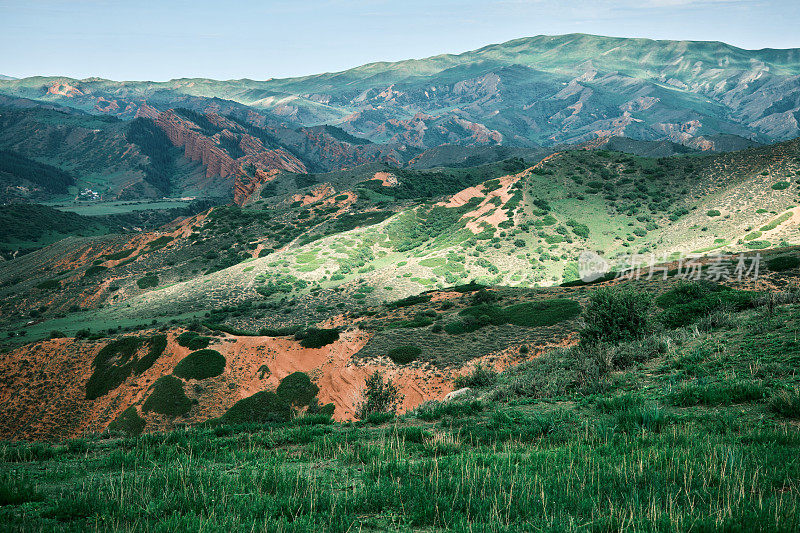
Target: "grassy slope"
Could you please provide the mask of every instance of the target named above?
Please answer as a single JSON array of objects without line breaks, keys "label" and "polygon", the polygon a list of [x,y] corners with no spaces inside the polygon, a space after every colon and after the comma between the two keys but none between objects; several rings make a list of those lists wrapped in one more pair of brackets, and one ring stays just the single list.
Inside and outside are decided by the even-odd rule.
[{"label": "grassy slope", "polygon": [[800,306],[790,303],[770,312],[765,308],[718,316],[699,329],[674,330],[640,344],[617,346],[619,352],[637,352],[637,363],[604,373],[570,351],[555,351],[497,376],[494,384],[476,389],[479,400],[427,406],[384,424],[331,424],[322,417],[300,418],[288,424],[210,427],[126,439],[110,433],[56,444],[3,443],[0,452],[5,472],[0,480],[0,520],[16,528],[60,530],[91,527],[214,529],[353,530],[468,530],[472,531],[637,529],[658,530],[794,530],[800,527],[797,409],[783,415],[770,407],[781,389],[797,387],[795,346],[800,325]]},{"label": "grassy slope", "polygon": [[[486,284],[530,287],[555,284],[576,277],[578,255],[586,249],[603,252],[608,259],[620,254],[653,253],[661,259],[675,252],[729,253],[797,243],[797,203],[798,142],[792,142],[723,155],[649,159],[612,152],[564,151],[522,175],[506,194],[521,193],[520,203],[489,206],[513,214],[513,221],[474,236],[466,227],[465,208],[431,208],[441,194],[450,194],[465,186],[482,182],[485,195],[502,188],[494,178],[510,173],[509,161],[468,168],[394,171],[402,186],[388,189],[368,180],[380,167],[370,166],[312,177],[282,175],[268,195],[266,189],[245,208],[221,208],[194,225],[189,239],[180,232],[166,247],[147,248],[108,272],[122,292],[104,292],[100,301],[113,304],[92,317],[92,321],[131,323],[143,316],[167,317],[200,313],[222,306],[251,304],[284,307],[287,299],[300,299],[306,308],[326,307],[331,298],[346,309],[381,302],[477,279]],[[251,329],[297,322],[297,315],[287,309],[270,324],[239,322],[237,326]],[[151,272],[159,274],[159,289],[145,294],[134,283]],[[15,289],[13,309],[26,307],[20,298],[31,298],[28,307],[42,294]],[[53,274],[28,266],[26,282],[32,286]],[[91,290],[92,280],[82,280],[80,264],[70,271],[81,291]],[[326,183],[331,187],[305,204],[295,200]],[[65,311],[79,293],[63,292],[64,303],[52,309]],[[274,284],[289,283],[292,292],[264,291]],[[572,220],[589,227],[588,237],[569,224]],[[320,311],[302,319],[316,321],[326,318]],[[82,329],[77,315],[67,328]],[[780,181],[790,184],[784,190],[771,187]]]}]

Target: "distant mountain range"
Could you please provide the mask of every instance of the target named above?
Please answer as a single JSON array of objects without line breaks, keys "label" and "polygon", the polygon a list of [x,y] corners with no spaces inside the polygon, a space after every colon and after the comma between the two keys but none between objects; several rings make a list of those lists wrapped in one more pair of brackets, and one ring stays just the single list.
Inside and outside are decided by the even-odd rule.
[{"label": "distant mountain range", "polygon": [[108,114],[128,119],[175,107],[222,114],[236,114],[252,123],[279,122],[293,127],[335,124],[348,133],[377,142],[424,149],[446,144],[476,145],[543,146],[582,143],[616,135],[645,141],[668,141],[703,150],[718,149],[718,135],[735,136],[763,143],[790,139],[800,134],[800,49],[748,51],[719,42],[659,41],[574,34],[523,38],[457,55],[441,55],[419,60],[369,64],[342,72],[264,81],[242,80],[179,79],[166,82],[113,81],[96,78],[81,80],[53,77],[39,77],[0,81],[0,94],[69,106],[95,114]]}]

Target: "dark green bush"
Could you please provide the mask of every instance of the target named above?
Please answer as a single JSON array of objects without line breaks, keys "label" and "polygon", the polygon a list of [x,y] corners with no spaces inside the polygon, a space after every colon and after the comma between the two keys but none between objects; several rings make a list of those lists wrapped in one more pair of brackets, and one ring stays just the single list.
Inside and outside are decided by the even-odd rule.
[{"label": "dark green bush", "polygon": [[800,419],[800,390],[795,389],[791,390],[785,389],[777,392],[770,400],[769,407],[771,411],[785,418]]},{"label": "dark green bush", "polygon": [[391,360],[397,364],[407,364],[415,360],[422,352],[422,351],[418,346],[408,345],[406,346],[399,346],[389,351],[387,355]]},{"label": "dark green bush", "polygon": [[516,325],[528,327],[538,327],[549,326],[575,317],[579,315],[581,311],[580,306],[577,301],[565,298],[557,298],[536,302],[530,302],[513,305],[505,308],[504,311],[508,318],[508,322]]},{"label": "dark green bush", "polygon": [[309,406],[315,398],[319,388],[316,384],[312,383],[309,377],[306,373],[297,371],[287,376],[282,379],[276,390],[277,396],[282,400],[294,406]]},{"label": "dark green bush", "polygon": [[93,265],[86,270],[83,277],[90,277],[99,274],[108,270],[108,268],[104,266],[100,265]]},{"label": "dark green bush", "polygon": [[144,289],[157,287],[159,283],[159,279],[157,275],[147,275],[137,280],[137,284],[140,289]]},{"label": "dark green bush", "polygon": [[37,284],[37,289],[44,290],[50,290],[57,289],[61,288],[61,281],[53,279],[50,279]]},{"label": "dark green bush", "polygon": [[771,259],[767,263],[767,267],[771,270],[777,272],[788,270],[800,267],[800,256],[796,255],[790,255],[788,256],[782,256]]},{"label": "dark green bush", "polygon": [[182,381],[173,376],[163,376],[154,383],[152,392],[141,408],[143,412],[148,412],[152,411],[158,413],[173,416],[182,415],[187,413],[191,410],[192,402],[185,394]]},{"label": "dark green bush", "polygon": [[174,369],[173,374],[184,379],[204,379],[217,376],[223,373],[226,363],[225,357],[216,350],[208,349],[202,349],[190,354],[179,362]]},{"label": "dark green bush", "polygon": [[490,324],[494,325],[511,324],[526,327],[540,327],[549,326],[575,317],[580,314],[580,306],[577,301],[563,298],[521,303],[502,308],[496,305],[488,303],[483,303],[463,309],[459,314],[465,318],[461,320],[447,324],[444,328],[449,334],[460,334],[474,331]]},{"label": "dark green bush", "polygon": [[[163,352],[166,346],[166,336],[158,335],[149,339],[141,337],[124,337],[111,342],[98,353],[93,362],[95,370],[87,383],[87,399],[93,399],[103,395],[120,384],[133,372],[140,373],[148,369]],[[145,343],[150,345],[148,353],[140,359],[136,359],[136,353]]]},{"label": "dark green bush", "polygon": [[754,295],[750,292],[734,290],[728,287],[706,282],[683,282],[657,298],[656,303],[662,310],[657,317],[667,328],[676,328],[691,324],[715,310],[728,308],[733,311],[740,311],[752,306]]},{"label": "dark green bush", "polygon": [[132,436],[137,436],[141,434],[146,424],[146,421],[140,417],[134,406],[130,406],[125,410],[113,421],[109,424],[108,429],[114,431],[121,431]]},{"label": "dark green bush", "polygon": [[334,342],[339,339],[339,330],[336,328],[330,329],[310,328],[302,332],[296,333],[296,338],[301,341],[300,345],[306,348],[320,348]]},{"label": "dark green bush", "polygon": [[268,391],[261,391],[251,396],[238,401],[222,416],[222,421],[229,423],[250,423],[285,422],[291,419],[292,413],[291,405],[286,401],[278,397],[276,393]]},{"label": "dark green bush", "polygon": [[386,307],[391,309],[411,306],[416,304],[429,302],[433,297],[430,295],[426,295],[422,294],[420,295],[415,295],[407,297],[397,301],[386,304]]},{"label": "dark green bush", "polygon": [[147,354],[136,362],[134,366],[134,371],[136,374],[140,374],[148,370],[163,353],[167,345],[167,340],[166,335],[162,334],[153,337],[148,341],[150,346]]},{"label": "dark green bush", "polygon": [[704,384],[700,383],[693,383],[685,384],[670,395],[670,400],[673,405],[687,407],[700,405],[709,406],[727,405],[758,401],[764,398],[766,394],[765,389],[761,383],[744,381],[727,381],[721,382]]},{"label": "dark green bush", "polygon": [[401,400],[401,396],[398,389],[391,380],[384,381],[384,377],[382,372],[376,371],[365,380],[364,401],[359,404],[356,410],[356,417],[362,420],[366,419],[371,415],[383,413],[394,414]]},{"label": "dark green bush", "polygon": [[638,338],[648,333],[651,328],[650,309],[652,305],[652,299],[648,294],[629,289],[621,289],[610,287],[596,290],[590,298],[589,304],[584,313],[585,325],[581,332],[581,341],[585,343],[604,342],[616,342]]},{"label": "dark green bush", "polygon": [[192,350],[199,350],[207,347],[212,339],[210,337],[200,336],[196,331],[188,331],[183,333],[182,333],[177,337],[177,341],[180,346],[186,347]]}]

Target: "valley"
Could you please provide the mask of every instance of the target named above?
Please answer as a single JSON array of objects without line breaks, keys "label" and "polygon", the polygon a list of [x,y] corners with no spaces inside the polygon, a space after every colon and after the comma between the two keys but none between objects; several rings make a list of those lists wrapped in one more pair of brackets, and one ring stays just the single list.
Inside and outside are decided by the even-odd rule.
[{"label": "valley", "polygon": [[0,530],[524,531],[535,530],[790,531],[800,529],[800,379],[797,372],[800,354],[800,49],[747,50],[719,42],[668,41],[571,34],[517,39],[469,51],[293,78],[147,81],[0,76]]}]

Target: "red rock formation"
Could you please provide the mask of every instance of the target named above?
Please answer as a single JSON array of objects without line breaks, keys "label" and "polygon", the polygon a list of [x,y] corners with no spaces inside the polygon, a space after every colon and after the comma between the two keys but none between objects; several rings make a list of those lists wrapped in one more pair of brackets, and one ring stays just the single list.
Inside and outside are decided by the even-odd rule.
[{"label": "red rock formation", "polygon": [[[163,130],[174,145],[184,148],[187,159],[201,162],[206,168],[206,177],[233,177],[234,201],[241,205],[258,186],[272,179],[279,171],[285,171],[302,173],[307,171],[304,163],[282,148],[272,149],[265,147],[261,140],[243,132],[243,128],[235,122],[215,114],[205,115],[209,122],[220,128],[219,132],[209,135],[192,122],[171,110],[158,114],[156,124]],[[222,138],[239,142],[239,147],[245,155],[235,159],[219,144]]]}]

